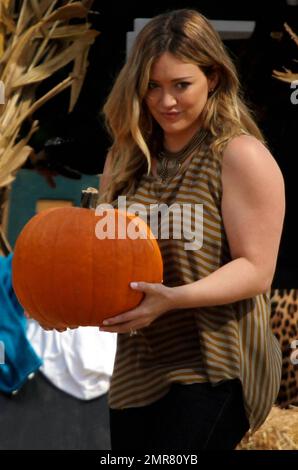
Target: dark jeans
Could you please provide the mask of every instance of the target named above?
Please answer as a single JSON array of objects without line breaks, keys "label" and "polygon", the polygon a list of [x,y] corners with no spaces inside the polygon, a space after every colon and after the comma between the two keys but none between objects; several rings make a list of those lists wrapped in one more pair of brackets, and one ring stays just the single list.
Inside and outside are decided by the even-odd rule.
[{"label": "dark jeans", "polygon": [[241,383],[237,378],[223,382],[216,386],[212,386],[208,383],[199,383],[187,385],[183,384],[173,384],[166,395],[154,403],[144,407],[130,408],[120,410],[110,409],[110,422],[112,450],[190,450],[194,451],[205,450],[233,450],[250,427],[244,409]]}]

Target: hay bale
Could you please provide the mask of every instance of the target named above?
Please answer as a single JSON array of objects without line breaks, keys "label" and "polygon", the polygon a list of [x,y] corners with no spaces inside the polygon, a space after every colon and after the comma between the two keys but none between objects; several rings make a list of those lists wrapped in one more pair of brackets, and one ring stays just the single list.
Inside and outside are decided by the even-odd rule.
[{"label": "hay bale", "polygon": [[282,409],[276,406],[275,405],[272,409],[265,422],[255,433],[248,432],[237,447],[236,450],[298,450],[298,407],[291,406],[287,409]]}]

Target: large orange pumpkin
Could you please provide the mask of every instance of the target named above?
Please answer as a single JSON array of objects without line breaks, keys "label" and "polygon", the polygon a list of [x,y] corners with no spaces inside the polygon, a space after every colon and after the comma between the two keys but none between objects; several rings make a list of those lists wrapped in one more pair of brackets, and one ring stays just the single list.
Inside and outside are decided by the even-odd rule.
[{"label": "large orange pumpkin", "polygon": [[[108,212],[100,216],[95,215],[95,211],[89,209],[76,207],[65,207],[48,210],[34,216],[25,226],[17,239],[13,259],[13,285],[19,301],[28,314],[44,325],[59,328],[71,326],[93,326],[101,324],[104,319],[133,308],[139,304],[143,297],[143,293],[132,290],[129,284],[132,281],[162,282],[162,259],[158,245],[149,228],[142,219],[124,212],[109,210],[115,214],[115,239],[107,238],[99,239],[95,229],[97,225]],[[127,237],[120,239],[116,237],[121,227],[128,228],[131,221],[138,226],[140,232],[147,234],[147,238],[132,239]]]}]

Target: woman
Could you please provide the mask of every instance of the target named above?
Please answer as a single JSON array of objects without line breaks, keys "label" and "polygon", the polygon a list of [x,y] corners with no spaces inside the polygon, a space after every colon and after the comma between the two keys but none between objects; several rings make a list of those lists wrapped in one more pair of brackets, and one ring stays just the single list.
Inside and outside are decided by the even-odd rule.
[{"label": "woman", "polygon": [[274,159],[264,144],[261,133],[239,95],[239,85],[236,71],[218,35],[207,20],[196,11],[184,9],[166,13],[153,18],[139,34],[127,62],[122,69],[105,104],[104,111],[113,142],[107,158],[101,184],[101,201],[116,204],[118,195],[127,196],[127,204],[180,204],[203,205],[203,239],[195,248],[185,249],[185,243],[189,238],[189,230],[179,238],[159,239],[164,265],[163,284],[136,282],[130,286],[145,293],[144,299],[137,308],[104,322],[101,330],[118,333],[117,353],[110,391],[110,416],[112,449],[190,450],[213,449],[234,449],[249,428],[255,430],[265,421],[279,390],[281,367],[280,349],[269,327],[270,310],[269,291],[275,269],[284,215],[284,188],[282,175]]}]

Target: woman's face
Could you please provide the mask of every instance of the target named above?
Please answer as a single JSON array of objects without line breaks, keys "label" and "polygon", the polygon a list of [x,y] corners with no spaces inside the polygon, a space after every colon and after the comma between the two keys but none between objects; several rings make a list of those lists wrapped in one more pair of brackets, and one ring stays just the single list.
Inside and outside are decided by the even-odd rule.
[{"label": "woman's face", "polygon": [[182,141],[191,138],[200,126],[201,115],[208,98],[208,93],[209,89],[214,87],[214,80],[209,80],[199,67],[192,63],[183,62],[170,53],[166,52],[158,58],[151,68],[150,78],[145,101],[150,112],[154,118],[162,128],[166,137],[173,139],[175,137]]}]

